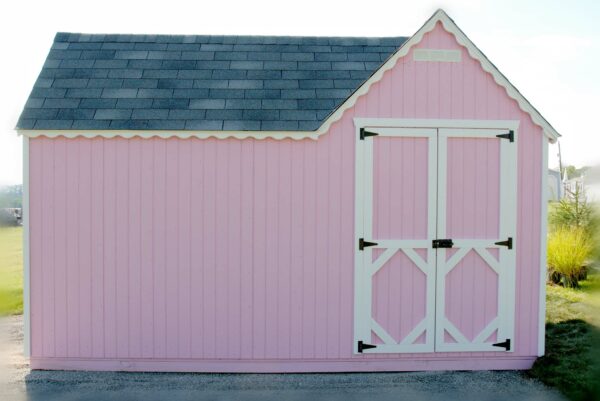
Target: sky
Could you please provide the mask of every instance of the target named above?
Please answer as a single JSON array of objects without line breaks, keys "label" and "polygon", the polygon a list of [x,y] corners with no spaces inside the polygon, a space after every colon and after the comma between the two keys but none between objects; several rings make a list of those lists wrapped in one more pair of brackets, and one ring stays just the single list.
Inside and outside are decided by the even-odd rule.
[{"label": "sky", "polygon": [[[600,132],[595,120],[600,106],[600,80],[597,75],[600,68],[600,2],[596,0],[497,0],[415,1],[295,0],[185,1],[175,0],[163,1],[105,0],[97,2],[57,0],[47,1],[4,1],[0,7],[0,48],[2,52],[0,83],[0,186],[22,183],[22,144],[13,128],[41,68],[56,32],[115,33],[290,35],[319,36],[410,36],[439,8],[443,8],[467,35],[560,133],[563,163],[578,166],[600,163]],[[551,146],[549,154],[550,167],[557,166],[557,146]]]}]

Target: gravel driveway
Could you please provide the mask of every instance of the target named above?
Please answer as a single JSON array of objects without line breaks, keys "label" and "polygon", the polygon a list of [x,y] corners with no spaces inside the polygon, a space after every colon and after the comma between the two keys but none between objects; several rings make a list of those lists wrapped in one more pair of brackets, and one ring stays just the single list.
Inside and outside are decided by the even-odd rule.
[{"label": "gravel driveway", "polygon": [[466,401],[509,400],[513,401],[530,400],[565,400],[558,393],[538,382],[527,378],[518,372],[443,372],[339,374],[185,374],[41,371],[30,371],[26,360],[21,356],[22,342],[22,317],[11,317],[0,319],[0,399],[5,401],[27,399],[34,401],[111,400],[177,401],[182,400],[261,400],[337,400],[341,401],[362,400],[406,400],[412,401],[431,400],[448,401],[457,400]]}]

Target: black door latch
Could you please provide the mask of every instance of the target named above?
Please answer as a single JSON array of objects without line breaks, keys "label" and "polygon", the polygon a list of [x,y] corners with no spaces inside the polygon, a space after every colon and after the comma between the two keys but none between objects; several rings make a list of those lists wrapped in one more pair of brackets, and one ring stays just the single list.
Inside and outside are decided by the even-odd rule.
[{"label": "black door latch", "polygon": [[452,248],[454,244],[452,239],[436,239],[432,241],[432,247],[435,248]]}]

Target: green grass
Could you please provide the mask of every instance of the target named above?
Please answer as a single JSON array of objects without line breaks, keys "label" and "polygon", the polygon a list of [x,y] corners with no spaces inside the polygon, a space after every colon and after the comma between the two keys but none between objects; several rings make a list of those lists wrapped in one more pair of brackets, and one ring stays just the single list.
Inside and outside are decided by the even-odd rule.
[{"label": "green grass", "polygon": [[547,286],[547,293],[546,355],[538,360],[529,374],[545,383],[558,389],[571,400],[578,401],[585,401],[600,400],[600,274],[591,274],[587,280],[580,281],[580,288],[576,289],[553,286]]},{"label": "green grass", "polygon": [[23,290],[22,271],[22,227],[0,227],[0,316],[19,314],[23,313],[23,301],[22,294]]}]

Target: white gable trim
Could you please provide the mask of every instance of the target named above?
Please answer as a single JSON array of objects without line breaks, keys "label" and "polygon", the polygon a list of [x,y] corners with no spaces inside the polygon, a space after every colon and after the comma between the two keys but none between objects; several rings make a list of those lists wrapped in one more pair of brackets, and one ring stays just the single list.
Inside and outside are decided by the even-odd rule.
[{"label": "white gable trim", "polygon": [[439,21],[445,30],[454,35],[458,43],[467,49],[470,56],[480,62],[482,68],[492,75],[496,83],[504,88],[508,96],[517,101],[521,109],[530,115],[534,123],[542,128],[552,144],[560,137],[558,133],[508,80],[487,58],[458,27],[443,10],[439,9],[412,37],[408,40],[356,91],[327,119],[321,128],[327,130],[331,124],[341,118],[345,110],[353,106],[359,97],[367,93],[372,85],[382,79],[385,72],[394,67],[399,59],[407,55],[413,46],[420,42],[425,34],[433,30]]},{"label": "white gable trim", "polygon": [[170,130],[54,130],[16,130],[21,135],[32,137],[42,136],[53,137],[63,136],[69,138],[81,136],[89,138],[99,136],[107,138],[116,137],[130,138],[135,137],[157,137],[166,138],[171,137],[188,138],[192,137],[203,138],[214,137],[243,139],[247,138],[262,139],[266,138],[281,139],[317,139],[328,132],[332,124],[341,119],[345,111],[354,106],[358,99],[367,93],[372,85],[382,79],[385,72],[394,67],[399,59],[407,55],[413,46],[419,43],[425,34],[433,30],[439,21],[445,30],[453,34],[459,44],[466,48],[470,56],[480,62],[482,68],[492,75],[496,83],[504,88],[508,96],[517,101],[521,109],[530,115],[534,123],[541,127],[552,144],[560,137],[558,133],[508,80],[487,58],[458,27],[443,10],[440,9],[409,39],[365,82],[328,117],[316,131],[192,131]]}]

